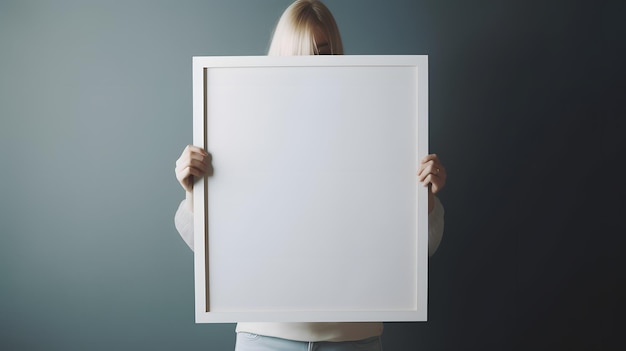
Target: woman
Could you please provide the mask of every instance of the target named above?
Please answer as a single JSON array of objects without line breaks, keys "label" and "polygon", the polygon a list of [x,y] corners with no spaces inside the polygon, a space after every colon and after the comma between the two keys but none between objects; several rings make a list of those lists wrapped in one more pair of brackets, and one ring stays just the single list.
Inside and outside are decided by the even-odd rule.
[{"label": "woman", "polygon": [[[237,336],[236,351],[255,350],[338,350],[382,350],[380,337],[383,329],[383,323],[238,323],[236,328]],[[327,7],[318,0],[297,0],[285,10],[275,28],[268,55],[292,55],[343,54],[343,46],[336,22]],[[182,201],[176,213],[175,220],[176,228],[193,251],[193,187],[194,177],[202,177],[210,171],[211,155],[198,146],[189,145],[184,150],[176,163],[175,175],[186,192],[186,199]],[[435,194],[445,186],[446,172],[437,155],[431,154],[423,158],[417,174],[418,179],[424,186],[428,186],[429,238],[429,255],[433,254],[440,243],[443,231],[443,207]]]}]

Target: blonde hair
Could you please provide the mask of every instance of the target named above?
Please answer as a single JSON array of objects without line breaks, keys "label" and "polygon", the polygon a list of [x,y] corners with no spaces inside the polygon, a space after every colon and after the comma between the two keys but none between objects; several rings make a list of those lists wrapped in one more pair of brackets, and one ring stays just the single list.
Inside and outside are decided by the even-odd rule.
[{"label": "blonde hair", "polygon": [[269,50],[267,55],[274,56],[313,55],[319,54],[318,44],[314,35],[316,31],[324,33],[328,39],[328,43],[330,50],[330,54],[337,55],[343,55],[343,47],[342,42],[337,25],[333,16],[327,7],[320,0],[297,0],[284,11],[275,28]]}]

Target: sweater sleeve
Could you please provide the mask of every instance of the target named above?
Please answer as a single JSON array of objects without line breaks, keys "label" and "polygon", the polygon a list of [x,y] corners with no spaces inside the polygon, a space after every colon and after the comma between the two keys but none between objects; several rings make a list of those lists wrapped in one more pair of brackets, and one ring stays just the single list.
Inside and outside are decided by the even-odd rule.
[{"label": "sweater sleeve", "polygon": [[444,209],[442,204],[436,195],[434,198],[435,202],[435,205],[432,212],[428,216],[428,251],[430,257],[435,253],[439,246],[441,242],[443,234],[444,226]]},{"label": "sweater sleeve", "polygon": [[193,213],[189,209],[186,202],[186,199],[183,199],[180,204],[176,212],[175,217],[175,226],[182,238],[192,251],[194,250],[194,233],[193,226],[194,222],[193,217]]}]

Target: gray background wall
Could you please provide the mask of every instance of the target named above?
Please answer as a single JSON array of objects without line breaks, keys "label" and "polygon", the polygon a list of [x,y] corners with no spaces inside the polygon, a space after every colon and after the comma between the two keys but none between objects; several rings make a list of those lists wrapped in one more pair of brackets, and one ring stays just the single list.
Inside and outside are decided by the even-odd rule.
[{"label": "gray background wall", "polygon": [[[444,242],[430,262],[429,322],[425,323],[386,323],[385,350],[608,349],[617,339],[618,305],[625,293],[623,274],[619,267],[625,224],[613,220],[624,212],[622,180],[614,168],[622,162],[626,83],[623,67],[626,7],[624,1],[420,1],[326,0],[339,24],[348,54],[428,54],[430,58],[430,149],[440,155],[450,174],[447,186],[440,196],[447,210]],[[152,1],[0,0],[0,350],[232,350],[234,343],[234,325],[194,324],[192,254],[174,229],[173,214],[184,194],[173,175],[174,161],[192,139],[191,57],[195,55],[263,55],[274,24],[290,0],[237,1],[215,0]]]}]

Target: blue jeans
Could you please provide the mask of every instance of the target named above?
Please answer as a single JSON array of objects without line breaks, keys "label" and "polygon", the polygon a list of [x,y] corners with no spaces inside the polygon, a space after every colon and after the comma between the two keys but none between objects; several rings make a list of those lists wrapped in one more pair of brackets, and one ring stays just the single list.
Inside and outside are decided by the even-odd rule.
[{"label": "blue jeans", "polygon": [[236,342],[235,351],[382,351],[381,339],[377,336],[357,341],[333,342],[307,342],[297,341],[265,336],[243,332],[238,332],[236,338]]}]

